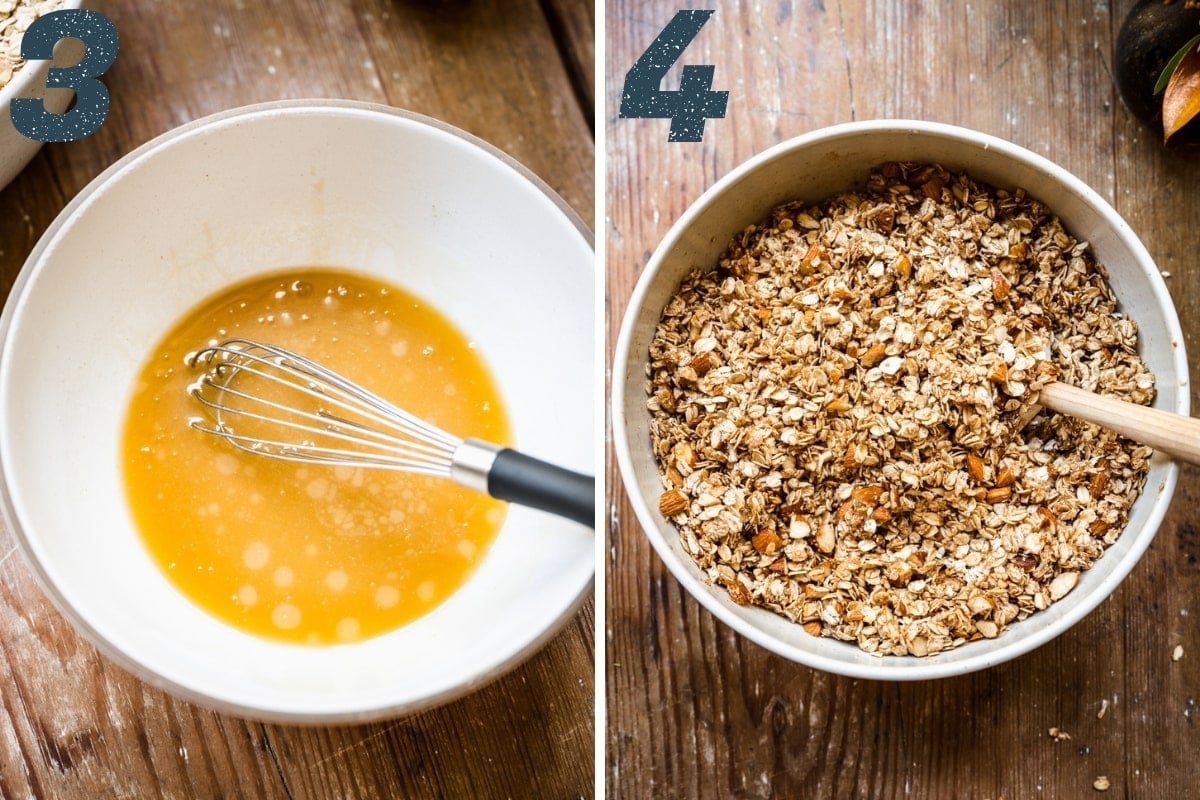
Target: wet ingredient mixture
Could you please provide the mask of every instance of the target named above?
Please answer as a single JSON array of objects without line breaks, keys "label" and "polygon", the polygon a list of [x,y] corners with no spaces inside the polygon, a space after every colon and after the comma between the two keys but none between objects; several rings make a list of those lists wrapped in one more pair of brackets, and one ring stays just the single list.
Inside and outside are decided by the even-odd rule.
[{"label": "wet ingredient mixture", "polygon": [[223,440],[188,428],[187,420],[199,411],[185,389],[197,376],[184,365],[187,354],[215,341],[237,336],[272,343],[304,354],[453,434],[507,444],[511,436],[497,388],[476,348],[435,309],[399,288],[337,269],[291,270],[253,279],[224,291],[187,314],[154,349],[134,388],[123,438],[124,476],[132,515],[153,558],[180,592],[220,619],[249,633],[302,644],[353,642],[385,633],[429,612],[463,584],[489,548],[505,516],[505,504],[442,479],[360,468],[312,466],[275,460],[240,451]]}]

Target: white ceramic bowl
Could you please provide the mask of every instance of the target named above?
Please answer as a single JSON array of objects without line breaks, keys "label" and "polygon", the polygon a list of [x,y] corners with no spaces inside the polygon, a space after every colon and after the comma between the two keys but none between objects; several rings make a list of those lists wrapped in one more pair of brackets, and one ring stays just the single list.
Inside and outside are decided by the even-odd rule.
[{"label": "white ceramic bowl", "polygon": [[514,666],[556,632],[589,594],[594,571],[594,534],[584,526],[513,506],[490,552],[466,584],[434,612],[392,633],[358,644],[319,648],[278,644],[238,632],[198,609],[173,588],[150,559],[130,519],[118,464],[120,430],[136,373],[155,342],[197,301],[243,278],[288,266],[343,266],[396,283],[433,303],[479,346],[508,404],[519,449],[579,471],[594,471],[594,259],[589,232],[542,182],[496,150],[442,123],[382,107],[334,101],[274,103],[226,112],[185,125],[139,148],[108,169],[75,198],[42,237],[21,273],[0,319],[0,458],[7,518],[44,585],[66,616],[107,654],[153,684],[212,707],[258,718],[309,722],[364,719],[422,709],[472,690]]},{"label": "white ceramic bowl", "polygon": [[[25,166],[37,153],[44,143],[24,137],[12,124],[10,111],[11,99],[19,97],[44,97],[47,108],[54,113],[62,113],[70,102],[71,94],[68,90],[59,89],[43,92],[49,69],[53,63],[66,66],[76,62],[83,53],[82,41],[67,39],[56,48],[57,62],[39,61],[26,62],[0,91],[0,189],[4,188]],[[76,0],[69,0],[63,4],[63,9],[96,8],[99,3]]]},{"label": "white ceramic bowl", "polygon": [[645,534],[672,573],[696,599],[722,621],[760,645],[797,662],[839,674],[873,679],[914,680],[961,674],[995,665],[1035,648],[1066,630],[1099,604],[1132,569],[1156,533],[1175,488],[1178,466],[1156,454],[1144,493],[1134,505],[1125,533],[1081,579],[1074,591],[1048,609],[1014,625],[996,639],[971,642],[951,651],[924,658],[868,655],[852,644],[808,635],[800,627],[767,610],[734,605],[724,590],[708,585],[681,546],[677,532],[656,510],[662,484],[651,449],[644,383],[649,343],[663,307],[690,269],[714,265],[732,236],[782,203],[796,198],[814,202],[864,183],[870,168],[887,161],[937,162],[1001,187],[1022,187],[1049,206],[1076,237],[1090,242],[1098,259],[1107,266],[1113,288],[1123,309],[1139,323],[1141,354],[1158,377],[1156,407],[1187,414],[1189,403],[1188,370],[1178,318],[1158,269],[1127,223],[1097,194],[1068,172],[1039,156],[1000,139],[956,127],[925,122],[885,120],[833,126],[782,143],[744,163],[705,192],[670,229],[639,280],[622,325],[615,353],[612,387],[613,440],[623,480]]}]

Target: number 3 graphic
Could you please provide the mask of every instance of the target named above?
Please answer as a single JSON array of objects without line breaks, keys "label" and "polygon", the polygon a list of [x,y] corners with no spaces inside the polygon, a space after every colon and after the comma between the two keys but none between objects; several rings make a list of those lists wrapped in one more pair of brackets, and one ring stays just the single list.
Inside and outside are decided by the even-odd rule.
[{"label": "number 3 graphic", "polygon": [[22,40],[21,56],[27,60],[51,60],[56,43],[65,38],[81,39],[87,49],[78,64],[66,68],[52,67],[48,73],[45,88],[68,88],[75,92],[75,105],[62,115],[47,110],[42,99],[18,98],[11,101],[11,116],[14,127],[27,138],[45,142],[65,142],[78,140],[95,132],[105,120],[110,106],[109,88],[96,78],[110,68],[116,58],[119,40],[115,25],[105,16],[95,11],[76,9],[54,11],[38,18],[26,31]]}]

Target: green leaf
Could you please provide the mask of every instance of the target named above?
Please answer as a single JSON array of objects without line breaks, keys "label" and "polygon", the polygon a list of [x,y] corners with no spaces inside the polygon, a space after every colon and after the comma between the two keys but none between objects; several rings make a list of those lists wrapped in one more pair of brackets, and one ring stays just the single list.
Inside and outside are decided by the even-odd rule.
[{"label": "green leaf", "polygon": [[1169,61],[1161,73],[1155,85],[1153,93],[1156,95],[1164,91],[1169,81],[1177,66],[1189,49],[1200,42],[1200,34],[1197,34],[1175,53]]}]

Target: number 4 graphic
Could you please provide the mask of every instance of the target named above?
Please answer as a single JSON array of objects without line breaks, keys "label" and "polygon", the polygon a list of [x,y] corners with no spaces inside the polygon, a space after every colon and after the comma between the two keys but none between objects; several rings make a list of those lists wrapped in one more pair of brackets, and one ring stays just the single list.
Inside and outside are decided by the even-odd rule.
[{"label": "number 4 graphic", "polygon": [[658,89],[667,72],[713,14],[713,10],[686,10],[678,12],[627,73],[619,113],[619,118],[671,118],[668,142],[701,142],[706,118],[725,118],[728,97],[728,91],[711,91],[715,70],[715,65],[684,65],[679,89],[672,92]]}]

